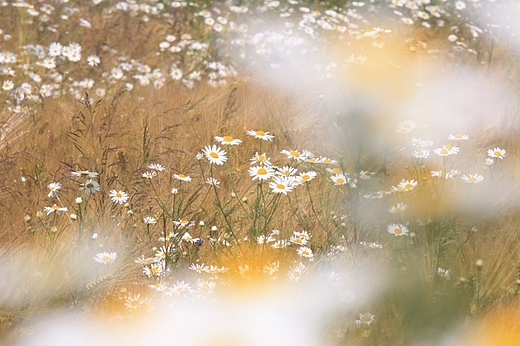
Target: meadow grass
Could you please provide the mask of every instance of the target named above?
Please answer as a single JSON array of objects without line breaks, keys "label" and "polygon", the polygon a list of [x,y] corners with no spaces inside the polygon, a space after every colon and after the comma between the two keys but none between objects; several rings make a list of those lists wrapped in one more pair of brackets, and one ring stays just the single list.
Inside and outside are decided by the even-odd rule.
[{"label": "meadow grass", "polygon": [[518,224],[517,87],[515,27],[504,13],[518,11],[516,3],[396,0],[366,2],[275,2],[252,3],[114,2],[110,1],[34,3],[12,2],[2,4],[0,63],[3,79],[0,114],[0,221],[0,258],[4,266],[0,286],[0,344],[108,344],[253,345],[257,344],[364,345],[515,344],[518,335],[517,308],[520,284]]}]

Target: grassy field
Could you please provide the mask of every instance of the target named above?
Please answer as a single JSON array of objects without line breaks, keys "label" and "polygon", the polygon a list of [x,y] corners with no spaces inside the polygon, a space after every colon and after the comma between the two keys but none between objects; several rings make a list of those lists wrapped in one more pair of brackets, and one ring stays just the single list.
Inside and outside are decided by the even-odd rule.
[{"label": "grassy field", "polygon": [[520,275],[518,122],[519,92],[517,4],[513,1],[428,0],[211,2],[145,1],[61,1],[8,1],[0,4],[0,261],[0,345],[518,345]]}]

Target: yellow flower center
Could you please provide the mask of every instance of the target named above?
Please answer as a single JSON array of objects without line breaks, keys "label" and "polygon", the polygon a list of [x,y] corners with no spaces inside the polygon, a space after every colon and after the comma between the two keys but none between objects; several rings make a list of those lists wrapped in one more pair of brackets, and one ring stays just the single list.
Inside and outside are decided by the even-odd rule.
[{"label": "yellow flower center", "polygon": [[276,187],[281,190],[284,190],[285,189],[285,185],[281,184],[277,184]]},{"label": "yellow flower center", "polygon": [[104,255],[101,259],[102,262],[106,262],[110,261],[110,257],[108,255]]},{"label": "yellow flower center", "polygon": [[461,139],[462,137],[462,135],[460,134],[456,134],[454,137],[458,139]]},{"label": "yellow flower center", "polygon": [[119,192],[118,191],[115,195],[116,198],[122,198],[122,194]]},{"label": "yellow flower center", "polygon": [[301,155],[296,151],[292,150],[290,153],[290,155],[295,157],[299,157]]},{"label": "yellow flower center", "polygon": [[263,175],[267,174],[267,170],[264,168],[260,168],[259,170],[258,168],[257,174],[259,175]]},{"label": "yellow flower center", "polygon": [[56,205],[54,205],[50,208],[53,210],[58,210],[60,207]]},{"label": "yellow flower center", "polygon": [[499,157],[501,156],[501,152],[499,151],[494,151],[494,156]]},{"label": "yellow flower center", "polygon": [[266,159],[265,155],[261,155],[258,157],[258,161],[261,162],[265,161]]},{"label": "yellow flower center", "polygon": [[301,177],[302,179],[302,180],[306,181],[310,179],[310,176],[306,174]]},{"label": "yellow flower center", "polygon": [[229,142],[233,141],[233,137],[231,136],[224,136],[223,139],[224,142]]},{"label": "yellow flower center", "polygon": [[468,182],[476,182],[476,178],[474,177],[469,177],[468,180]]},{"label": "yellow flower center", "polygon": [[440,152],[442,155],[447,155],[449,153],[447,149],[446,148],[442,148]]},{"label": "yellow flower center", "polygon": [[405,189],[409,189],[413,188],[413,185],[409,183],[404,186]]},{"label": "yellow flower center", "polygon": [[263,131],[257,131],[255,132],[257,136],[264,136],[265,134],[265,132]]},{"label": "yellow flower center", "polygon": [[448,144],[447,145],[446,143],[445,148],[449,150],[450,149],[452,148],[452,145]]},{"label": "yellow flower center", "polygon": [[214,152],[210,152],[209,155],[210,157],[215,158],[215,159],[219,157],[218,153]]},{"label": "yellow flower center", "polygon": [[184,174],[178,174],[178,177],[182,179],[186,177]]},{"label": "yellow flower center", "polygon": [[341,173],[341,169],[337,167],[333,169],[332,172],[333,173],[337,174]]},{"label": "yellow flower center", "polygon": [[392,231],[396,234],[401,234],[402,232],[403,231],[399,228],[396,228]]},{"label": "yellow flower center", "polygon": [[336,181],[337,184],[344,184],[345,182],[345,180],[341,178],[337,178]]}]

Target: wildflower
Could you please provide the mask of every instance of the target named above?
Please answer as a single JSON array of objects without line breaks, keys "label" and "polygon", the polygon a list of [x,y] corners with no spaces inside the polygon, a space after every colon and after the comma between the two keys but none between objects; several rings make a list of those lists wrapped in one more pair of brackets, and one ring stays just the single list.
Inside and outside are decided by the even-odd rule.
[{"label": "wildflower", "polygon": [[151,179],[156,176],[157,176],[157,173],[154,171],[148,172],[148,171],[144,173],[143,172],[142,177],[146,179]]},{"label": "wildflower", "polygon": [[219,186],[220,182],[216,180],[216,179],[212,177],[207,177],[205,183],[214,186],[217,188],[219,188]]},{"label": "wildflower", "polygon": [[98,253],[94,258],[95,261],[99,263],[105,264],[109,263],[114,262],[117,256],[118,255],[114,252],[109,252],[111,253],[105,252],[101,252],[103,253]]},{"label": "wildflower", "polygon": [[68,211],[67,207],[60,207],[55,204],[51,207],[45,207],[44,210],[47,214],[48,215],[54,212],[54,213],[58,214],[62,212],[66,212]]},{"label": "wildflower", "polygon": [[194,221],[185,220],[181,219],[173,221],[174,225],[178,228],[190,227],[194,225],[195,224]]},{"label": "wildflower", "polygon": [[361,325],[366,324],[364,325],[369,325],[374,322],[375,317],[373,314],[369,313],[359,313],[358,318],[359,319],[355,320],[356,325]]},{"label": "wildflower", "polygon": [[275,138],[274,136],[269,134],[269,132],[266,132],[258,130],[257,131],[253,130],[249,130],[245,133],[256,138],[261,139],[266,141],[270,141],[274,139]]},{"label": "wildflower", "polygon": [[173,285],[172,289],[175,294],[179,295],[183,292],[189,292],[191,289],[189,283],[185,283],[184,281],[177,281],[176,284]]},{"label": "wildflower", "polygon": [[333,168],[326,168],[326,169],[329,173],[338,174],[342,174],[343,172],[341,168],[339,167],[335,167]]},{"label": "wildflower", "polygon": [[312,180],[313,179],[317,176],[317,173],[313,171],[309,171],[307,172],[303,172],[299,174],[299,180],[303,182],[307,182]]},{"label": "wildflower", "polygon": [[448,280],[450,280],[450,270],[448,269],[438,268],[438,275],[442,278]]},{"label": "wildflower", "polygon": [[213,164],[222,165],[227,161],[226,152],[222,150],[215,145],[211,146],[207,146],[202,150],[204,154],[209,161],[209,162]]},{"label": "wildflower", "polygon": [[397,186],[397,191],[400,192],[406,192],[411,191],[417,187],[418,183],[414,180],[402,180]]},{"label": "wildflower", "polygon": [[91,179],[88,180],[81,184],[81,188],[86,194],[90,194],[96,192],[100,190],[100,184],[95,181]]},{"label": "wildflower", "polygon": [[428,158],[429,154],[430,154],[429,150],[425,149],[421,149],[420,151],[414,151],[413,154],[414,157],[420,159],[424,159]]},{"label": "wildflower", "polygon": [[271,164],[270,159],[267,157],[265,153],[263,154],[259,154],[257,151],[254,156],[250,159],[251,163],[251,165],[258,163],[258,164],[263,165],[270,166]]},{"label": "wildflower", "polygon": [[173,174],[173,178],[177,179],[182,181],[189,182],[192,180],[190,176],[187,176],[183,174]]},{"label": "wildflower", "polygon": [[110,190],[110,192],[109,196],[114,203],[118,203],[121,204],[126,203],[128,199],[128,195],[123,191],[119,190],[119,191],[114,190]]},{"label": "wildflower", "polygon": [[255,166],[257,167],[252,167],[248,169],[249,175],[253,177],[253,181],[257,179],[260,180],[267,180],[272,177],[275,173],[275,171],[272,167],[266,166]]},{"label": "wildflower", "polygon": [[60,56],[62,51],[62,46],[61,44],[57,42],[54,42],[50,44],[48,50],[48,55],[52,57]]},{"label": "wildflower", "polygon": [[224,137],[215,136],[215,140],[221,144],[224,145],[238,145],[243,142],[239,139],[235,139],[231,136],[222,136]]},{"label": "wildflower", "polygon": [[14,87],[14,83],[10,80],[5,80],[3,83],[2,88],[3,90],[8,91],[13,89]]},{"label": "wildflower", "polygon": [[502,160],[506,154],[506,150],[498,147],[497,148],[491,149],[488,150],[487,153],[489,157],[494,158],[498,158]]},{"label": "wildflower", "polygon": [[293,183],[293,179],[292,179],[288,177],[277,176],[273,178],[273,181],[269,183],[269,187],[271,188],[274,193],[283,193],[283,194],[287,195],[288,192],[292,191],[294,185]]},{"label": "wildflower", "polygon": [[110,76],[115,79],[120,79],[124,76],[123,71],[119,68],[116,67],[111,69]]},{"label": "wildflower", "polygon": [[151,267],[145,267],[143,268],[143,272],[146,276],[150,277],[155,276],[159,276],[163,274],[164,273],[164,269],[163,262],[159,262],[157,263],[153,263],[149,266]]},{"label": "wildflower", "polygon": [[189,269],[195,271],[200,274],[204,271],[206,271],[206,268],[209,267],[203,264],[205,263],[200,264],[196,264],[192,263],[189,267]]},{"label": "wildflower", "polygon": [[70,173],[73,175],[71,176],[79,177],[83,177],[94,178],[98,176],[98,173],[96,172],[91,172],[88,170],[84,170],[86,171],[77,171]]},{"label": "wildflower", "polygon": [[295,159],[299,161],[303,161],[307,159],[307,157],[295,150],[282,150],[281,153],[287,155],[287,158],[291,159]]},{"label": "wildflower", "polygon": [[297,282],[300,280],[303,274],[303,272],[306,266],[302,263],[298,263],[290,268],[287,274],[288,277],[290,281]]},{"label": "wildflower", "polygon": [[401,224],[399,224],[393,223],[395,224],[391,224],[387,227],[388,233],[394,234],[396,236],[402,236],[407,235],[409,231],[408,231],[407,227]]},{"label": "wildflower", "polygon": [[345,175],[343,174],[337,174],[335,175],[330,177],[330,178],[334,184],[335,185],[343,185],[347,183],[347,179]]},{"label": "wildflower", "polygon": [[326,157],[320,157],[318,160],[318,162],[326,164],[337,164],[337,161]]},{"label": "wildflower", "polygon": [[378,37],[374,39],[371,44],[374,48],[378,48],[380,49],[384,47],[385,45],[383,39],[379,37]]},{"label": "wildflower", "polygon": [[48,69],[52,69],[56,67],[56,64],[54,59],[52,58],[47,58],[43,60],[42,65],[44,67]]},{"label": "wildflower", "polygon": [[460,175],[461,172],[459,170],[451,169],[450,171],[446,173],[445,179],[452,179],[457,176]]},{"label": "wildflower", "polygon": [[157,222],[155,218],[150,216],[147,216],[143,218],[143,223],[147,225],[152,225],[157,223]]},{"label": "wildflower", "polygon": [[284,166],[281,168],[277,168],[278,174],[282,176],[286,176],[286,177],[294,175],[296,173],[297,169],[289,166]]},{"label": "wildflower", "polygon": [[416,128],[417,126],[417,124],[415,122],[408,120],[406,121],[405,121],[398,123],[397,127],[396,132],[404,134],[409,132]]},{"label": "wildflower", "polygon": [[280,249],[285,248],[290,244],[285,240],[280,240],[276,241],[270,246],[275,249]]},{"label": "wildflower", "polygon": [[469,183],[478,183],[483,181],[484,179],[485,178],[481,175],[477,174],[469,174],[468,176],[464,175],[463,174],[461,178],[464,182]]},{"label": "wildflower", "polygon": [[461,149],[457,147],[453,147],[449,145],[444,145],[443,147],[435,149],[434,150],[435,153],[440,156],[447,156],[457,154],[460,150]]},{"label": "wildflower", "polygon": [[100,58],[96,55],[91,55],[87,57],[88,66],[89,65],[93,67],[97,66],[100,62]]},{"label": "wildflower", "polygon": [[309,258],[313,258],[314,255],[311,249],[307,247],[303,246],[297,250],[298,255],[302,256],[303,257]]},{"label": "wildflower", "polygon": [[469,136],[468,135],[464,135],[459,133],[455,134],[456,135],[450,134],[446,139],[459,141],[464,140],[468,140],[469,138]]},{"label": "wildflower", "polygon": [[397,205],[391,207],[388,211],[390,213],[397,214],[401,213],[405,210],[406,210],[408,206],[406,204],[402,203],[398,203]]},{"label": "wildflower", "polygon": [[57,197],[57,193],[59,189],[60,190],[62,186],[61,183],[57,182],[52,182],[46,187],[49,189],[48,198]]},{"label": "wildflower", "polygon": [[494,164],[494,160],[491,158],[486,158],[485,161],[486,165],[490,166]]},{"label": "wildflower", "polygon": [[147,167],[150,169],[161,172],[165,170],[165,167],[160,164],[156,164],[154,163],[155,164],[151,164]]},{"label": "wildflower", "polygon": [[139,293],[134,295],[132,294],[128,294],[127,298],[125,300],[125,307],[129,310],[134,311],[148,306],[149,302],[149,300],[145,298],[141,297]]}]

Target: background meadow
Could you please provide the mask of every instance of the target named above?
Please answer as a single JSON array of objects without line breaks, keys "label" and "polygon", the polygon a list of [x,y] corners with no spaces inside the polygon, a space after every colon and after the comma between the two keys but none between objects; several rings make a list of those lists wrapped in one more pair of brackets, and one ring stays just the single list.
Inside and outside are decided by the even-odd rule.
[{"label": "background meadow", "polygon": [[0,345],[138,345],[145,344],[170,345],[517,345],[520,278],[519,225],[518,90],[519,5],[514,1],[468,0],[278,1],[208,2],[95,0],[91,1],[7,1],[0,3],[0,221],[0,260]]}]

